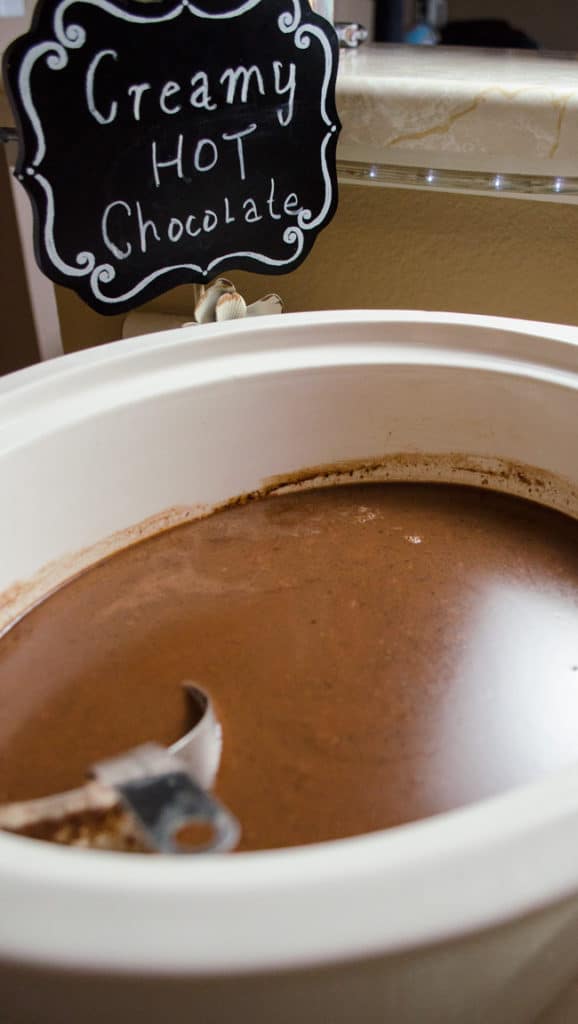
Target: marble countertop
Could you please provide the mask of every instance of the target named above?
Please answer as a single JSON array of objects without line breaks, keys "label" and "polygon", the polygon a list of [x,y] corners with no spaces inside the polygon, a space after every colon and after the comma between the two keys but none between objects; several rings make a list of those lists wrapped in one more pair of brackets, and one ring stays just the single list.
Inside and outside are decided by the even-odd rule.
[{"label": "marble countertop", "polygon": [[[547,198],[578,202],[578,60],[569,55],[539,54],[532,51],[491,51],[472,49],[366,44],[357,50],[341,51],[337,88],[337,104],[343,127],[338,146],[340,180],[377,179],[377,183],[483,192],[503,189],[514,194],[548,193]],[[13,123],[7,100],[0,84],[0,125]],[[354,175],[346,165],[358,165]],[[508,184],[505,175],[514,176]]]},{"label": "marble countertop", "polygon": [[358,50],[342,51],[338,79],[338,107],[343,125],[338,154],[342,161],[447,169],[457,171],[546,176],[578,176],[578,58],[525,51],[497,51],[435,47],[414,47],[367,44]]}]

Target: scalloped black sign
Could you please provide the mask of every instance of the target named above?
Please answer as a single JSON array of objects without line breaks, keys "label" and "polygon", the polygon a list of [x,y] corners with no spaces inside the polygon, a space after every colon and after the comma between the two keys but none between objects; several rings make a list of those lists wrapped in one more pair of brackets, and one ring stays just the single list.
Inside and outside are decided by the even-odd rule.
[{"label": "scalloped black sign", "polygon": [[34,210],[36,255],[41,268],[53,281],[73,288],[93,309],[106,314],[125,312],[180,283],[207,281],[231,268],[275,274],[290,272],[306,258],[319,231],[329,222],[337,206],[335,152],[340,126],[334,103],[339,46],[331,25],[311,11],[307,0],[165,0],[149,3],[104,0],[45,0],[37,7],[31,31],[13,43],[4,57],[4,73],[22,142],[16,172],[31,198]]}]

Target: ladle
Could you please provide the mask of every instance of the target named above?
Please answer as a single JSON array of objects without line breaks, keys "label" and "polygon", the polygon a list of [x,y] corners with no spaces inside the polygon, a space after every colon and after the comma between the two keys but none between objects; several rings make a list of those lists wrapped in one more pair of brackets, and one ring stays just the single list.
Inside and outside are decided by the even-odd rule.
[{"label": "ladle", "polygon": [[[239,824],[231,812],[209,793],[218,771],[222,747],[222,730],[208,694],[195,684],[185,682],[183,686],[199,717],[191,729],[167,749],[156,743],[148,743],[91,766],[88,773],[92,779],[81,788],[39,799],[0,806],[0,829],[69,845],[168,853],[193,853],[222,852],[236,847],[240,833]],[[178,835],[187,830],[209,830],[209,838],[197,843],[179,842]]]}]

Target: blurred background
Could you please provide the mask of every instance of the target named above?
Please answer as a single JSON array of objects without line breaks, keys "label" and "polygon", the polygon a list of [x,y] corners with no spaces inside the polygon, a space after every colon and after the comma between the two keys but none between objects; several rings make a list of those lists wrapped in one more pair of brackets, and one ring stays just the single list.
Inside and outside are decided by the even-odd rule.
[{"label": "blurred background", "polygon": [[[450,190],[417,190],[400,185],[386,188],[341,184],[339,212],[301,268],[274,281],[289,311],[334,308],[384,308],[446,310],[500,315],[578,324],[578,202],[574,196],[558,202],[511,199]],[[458,101],[458,126],[489,132],[475,147],[470,162],[474,172],[481,154],[486,172],[492,145],[491,116],[496,115],[495,132],[500,133],[500,116],[510,104],[519,106],[518,128],[499,145],[514,160],[520,138],[533,154],[551,161],[551,175],[569,174],[559,170],[563,135],[567,149],[578,107],[574,62],[578,51],[578,0],[334,0],[336,20],[360,22],[368,29],[370,40],[400,45],[393,54],[384,46],[382,87],[386,90],[388,58],[399,66],[407,54],[406,77],[433,63],[434,71],[416,86],[417,103],[422,102],[426,127],[433,124],[438,156],[468,156],[467,149],[444,125],[452,113],[451,82],[463,81],[469,56],[439,47],[471,47],[472,81],[462,120]],[[72,350],[115,340],[123,334],[124,316],[105,317],[91,311],[71,290],[56,286],[37,269],[33,253],[32,218],[27,196],[11,173],[17,146],[0,144],[0,292],[3,304],[0,337],[0,374]],[[531,99],[519,99],[519,86],[475,104],[477,58],[473,47],[491,48],[482,60],[491,64],[498,87],[501,81],[499,68],[523,65]],[[0,57],[10,41],[27,30],[35,0],[0,0]],[[194,304],[193,286],[182,286],[148,304],[145,312],[175,315],[190,321]],[[271,278],[248,273],[235,275],[235,284],[250,302],[273,288]],[[0,84],[0,127],[13,124],[9,104]],[[352,74],[363,48],[344,54],[344,66]],[[561,53],[562,60],[540,60],[538,55],[551,51]],[[505,169],[501,158],[489,168],[498,178]],[[559,86],[549,89],[549,75],[557,68]],[[487,73],[479,89],[487,95]]]},{"label": "blurred background", "polygon": [[372,40],[388,42],[404,42],[420,45],[452,45],[536,49],[560,51],[578,51],[578,5],[571,0],[335,0],[335,19],[343,21],[358,21],[366,26]]}]

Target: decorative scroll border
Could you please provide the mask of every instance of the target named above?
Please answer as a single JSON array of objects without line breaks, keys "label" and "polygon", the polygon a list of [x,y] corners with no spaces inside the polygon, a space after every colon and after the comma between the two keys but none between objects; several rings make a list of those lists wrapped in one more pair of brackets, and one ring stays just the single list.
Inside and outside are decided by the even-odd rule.
[{"label": "decorative scroll border", "polygon": [[283,34],[293,35],[296,49],[308,49],[313,39],[320,44],[325,61],[320,103],[320,115],[327,128],[321,144],[321,169],[325,191],[321,208],[315,216],[311,210],[302,209],[297,216],[296,223],[286,228],[282,236],[284,244],[294,247],[286,259],[276,260],[261,253],[248,250],[228,253],[211,261],[205,266],[194,263],[179,263],[156,270],[122,295],[112,296],[103,292],[101,286],[110,285],[118,274],[111,263],[98,264],[94,252],[82,251],[76,254],[75,265],[68,264],[59,254],[54,237],[55,198],[51,183],[39,172],[48,148],[41,121],[33,101],[30,78],[35,64],[44,57],[50,69],[57,71],[66,67],[69,59],[68,51],[80,49],[87,41],[87,31],[78,23],[64,23],[70,7],[83,5],[94,6],[120,19],[137,24],[160,23],[173,20],[187,13],[199,18],[220,21],[240,17],[268,0],[245,0],[232,10],[218,13],[209,12],[188,0],[181,0],[169,10],[156,16],[149,7],[147,14],[139,14],[123,9],[110,0],[61,0],[55,10],[52,25],[55,38],[42,41],[28,51],[18,71],[19,97],[34,134],[36,145],[34,157],[30,160],[23,159],[16,176],[24,183],[32,178],[43,191],[46,205],[43,230],[40,236],[49,262],[60,277],[78,279],[90,276],[90,290],[94,298],[105,307],[125,306],[165,276],[177,272],[193,272],[207,279],[215,275],[222,264],[237,260],[253,260],[278,273],[301,261],[305,243],[305,232],[319,229],[330,212],[333,200],[332,177],[327,160],[327,148],[340,129],[339,121],[329,111],[329,88],[335,69],[333,52],[327,33],[320,25],[302,21],[304,0],[287,0],[291,7],[278,17],[278,28]]}]

